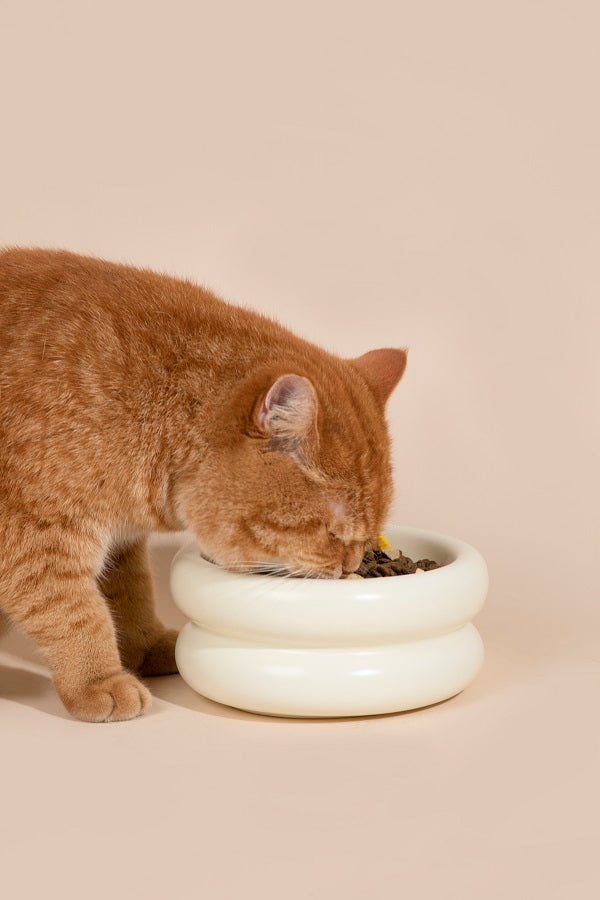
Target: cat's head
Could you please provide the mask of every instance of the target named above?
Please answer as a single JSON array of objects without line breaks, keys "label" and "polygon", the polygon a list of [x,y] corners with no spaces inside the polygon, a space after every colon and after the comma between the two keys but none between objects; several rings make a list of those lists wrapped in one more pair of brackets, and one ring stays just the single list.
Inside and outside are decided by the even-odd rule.
[{"label": "cat's head", "polygon": [[354,360],[329,359],[328,364],[295,366],[270,364],[247,376],[214,416],[211,445],[186,501],[186,518],[205,554],[217,563],[241,571],[272,568],[298,575],[337,578],[358,568],[366,549],[373,547],[384,524],[392,493],[389,437],[384,415],[385,402],[405,371],[407,350],[384,349],[371,351]]}]

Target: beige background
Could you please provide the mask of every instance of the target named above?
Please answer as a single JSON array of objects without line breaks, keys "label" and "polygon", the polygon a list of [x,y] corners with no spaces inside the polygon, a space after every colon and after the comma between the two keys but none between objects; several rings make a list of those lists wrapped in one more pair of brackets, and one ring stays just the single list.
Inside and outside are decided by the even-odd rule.
[{"label": "beige background", "polygon": [[[598,454],[600,191],[598,114],[600,11],[593,0],[356,3],[30,2],[1,0],[0,243],[62,246],[198,278],[230,299],[275,315],[301,334],[345,355],[388,344],[411,346],[407,375],[389,405],[397,483],[393,520],[451,533],[475,544],[489,561],[490,598],[478,622],[488,653],[477,683],[456,699],[416,713],[362,720],[305,723],[254,717],[202,700],[175,677],[156,681],[152,715],[120,726],[89,726],[68,719],[29,645],[16,635],[0,657],[1,877],[6,897],[79,897],[268,898],[590,898],[598,896],[599,512]],[[182,622],[168,598],[166,567],[179,538],[157,543],[155,559],[165,619]]]}]

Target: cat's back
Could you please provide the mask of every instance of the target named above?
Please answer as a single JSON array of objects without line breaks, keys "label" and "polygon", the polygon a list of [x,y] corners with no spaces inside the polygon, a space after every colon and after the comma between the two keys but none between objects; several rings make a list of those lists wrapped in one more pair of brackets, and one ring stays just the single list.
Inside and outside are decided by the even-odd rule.
[{"label": "cat's back", "polygon": [[141,378],[150,379],[154,369],[147,363],[153,354],[169,353],[170,331],[163,326],[168,310],[177,304],[177,290],[166,276],[95,258],[58,250],[13,248],[0,252],[0,402],[6,422],[6,407],[28,407],[32,413],[56,406],[67,396],[72,413],[76,407],[97,403],[97,398],[109,391],[115,394],[134,390]]},{"label": "cat's back", "polygon": [[196,317],[220,304],[217,299],[186,282],[144,269],[60,250],[10,248],[0,252],[0,368],[5,368],[16,353],[20,358],[43,345],[50,351],[50,338],[55,358],[85,347],[89,353],[121,349],[128,344],[157,346],[166,336],[165,319],[173,323],[179,320],[185,329],[185,319]]},{"label": "cat's back", "polygon": [[36,248],[11,247],[0,250],[0,298],[4,300],[19,286],[29,284],[32,290],[41,289],[44,285],[53,280],[70,258],[75,260],[76,256],[65,251],[51,250]]},{"label": "cat's back", "polygon": [[88,315],[103,294],[106,302],[106,290],[99,291],[102,282],[106,283],[112,266],[108,263],[64,251],[54,250],[19,248],[10,248],[0,252],[0,347],[5,350],[17,341],[25,342],[31,330],[37,330],[40,325],[68,328],[70,321],[76,321],[87,310]]},{"label": "cat's back", "polygon": [[82,325],[86,328],[111,322],[122,336],[150,335],[152,347],[171,331],[191,334],[199,329],[213,336],[231,334],[233,330],[271,333],[274,338],[288,332],[279,324],[256,312],[227,303],[209,290],[191,281],[148,269],[65,251],[18,247],[0,250],[0,347],[17,334],[22,337],[29,321],[55,325],[59,331]]},{"label": "cat's back", "polygon": [[117,358],[131,352],[141,357],[172,356],[175,352],[194,359],[201,357],[239,360],[242,369],[257,352],[262,355],[266,346],[282,354],[314,352],[314,348],[274,320],[253,310],[228,303],[203,286],[159,272],[65,251],[33,248],[10,248],[0,252],[0,371],[6,372],[8,357],[25,353],[31,358],[40,355],[40,347],[52,352],[52,358],[68,358],[82,351],[104,358],[112,348]]},{"label": "cat's back", "polygon": [[0,250],[0,315],[5,314],[8,307],[14,311],[30,308],[49,294],[54,287],[66,279],[78,278],[81,282],[88,281],[91,285],[102,269],[108,270],[112,264],[66,251],[37,248],[27,248],[15,247]]},{"label": "cat's back", "polygon": [[127,303],[129,315],[135,314],[135,308],[155,304],[164,293],[160,286],[173,279],[147,270],[60,250],[50,250],[34,248],[10,248],[0,252],[0,321],[8,326],[20,319],[22,323],[27,317],[56,312],[71,319],[97,309],[115,314]]}]

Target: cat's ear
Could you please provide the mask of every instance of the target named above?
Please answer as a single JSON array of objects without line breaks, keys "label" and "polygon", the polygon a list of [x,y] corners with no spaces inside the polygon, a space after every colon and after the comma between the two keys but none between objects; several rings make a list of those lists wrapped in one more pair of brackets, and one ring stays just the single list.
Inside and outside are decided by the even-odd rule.
[{"label": "cat's ear", "polygon": [[260,432],[271,437],[275,448],[293,450],[316,432],[316,423],[318,402],[312,383],[305,377],[295,374],[285,374],[276,379],[255,409],[255,424]]},{"label": "cat's ear", "polygon": [[385,403],[403,375],[406,367],[408,348],[384,348],[370,351],[357,358],[348,360],[361,374],[373,392]]}]

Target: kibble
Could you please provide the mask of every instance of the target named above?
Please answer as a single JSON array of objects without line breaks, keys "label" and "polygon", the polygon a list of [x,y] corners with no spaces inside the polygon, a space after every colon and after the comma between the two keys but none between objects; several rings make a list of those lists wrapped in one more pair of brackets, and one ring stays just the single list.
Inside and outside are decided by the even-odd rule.
[{"label": "kibble", "polygon": [[360,565],[355,572],[344,577],[348,579],[384,577],[395,575],[414,574],[420,574],[439,567],[437,562],[424,558],[415,562],[403,554],[399,548],[391,547],[384,537],[380,536],[378,549],[366,552]]}]

